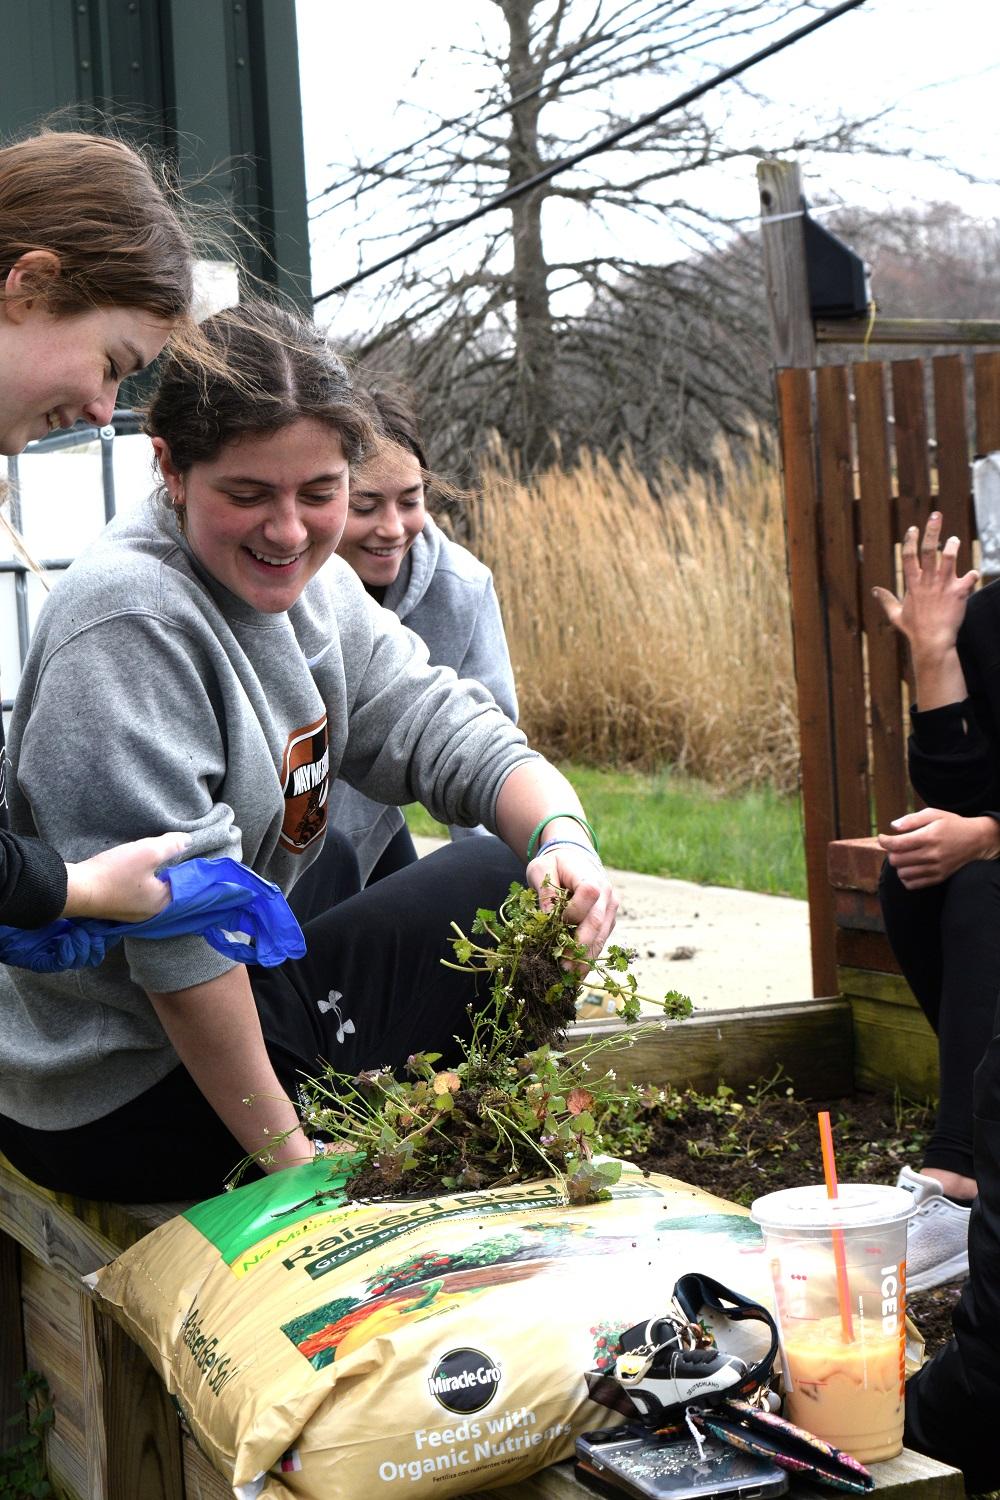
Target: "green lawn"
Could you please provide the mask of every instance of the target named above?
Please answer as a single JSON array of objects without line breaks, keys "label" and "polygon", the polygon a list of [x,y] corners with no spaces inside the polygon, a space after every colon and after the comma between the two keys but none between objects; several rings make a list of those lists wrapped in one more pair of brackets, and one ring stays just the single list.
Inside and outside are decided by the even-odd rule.
[{"label": "green lawn", "polygon": [[[603,855],[608,866],[667,877],[804,898],[806,893],[799,799],[781,797],[768,790],[723,796],[695,781],[669,772],[647,775],[566,765],[561,767],[577,791],[600,838]],[[406,809],[409,826],[415,834],[433,835],[445,833],[420,806]]]}]

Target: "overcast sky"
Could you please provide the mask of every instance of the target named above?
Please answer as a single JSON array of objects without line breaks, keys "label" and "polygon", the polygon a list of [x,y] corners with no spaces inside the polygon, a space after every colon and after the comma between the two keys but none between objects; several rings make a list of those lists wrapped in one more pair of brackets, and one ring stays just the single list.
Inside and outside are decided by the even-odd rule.
[{"label": "overcast sky", "polygon": [[[732,108],[745,141],[765,146],[838,107],[856,116],[893,104],[892,140],[918,128],[926,150],[948,157],[967,173],[1000,178],[996,122],[1000,74],[1000,0],[867,0],[867,4],[748,75],[747,84],[773,102],[765,109],[745,102],[733,84],[713,95],[712,108]],[[395,0],[296,0],[309,194],[317,194],[330,181],[332,160],[384,154],[421,134],[431,122],[421,103],[459,114],[473,105],[477,73],[458,64],[448,47],[474,47],[478,22],[497,31],[497,12],[490,0]],[[828,159],[821,174],[804,162],[809,197],[855,203],[958,201],[969,213],[1000,219],[1000,188],[971,185],[922,163]],[[49,494],[41,480],[57,473],[49,458],[26,457],[22,466],[26,494],[25,525],[28,543],[39,555],[70,554],[103,524],[98,447],[85,454],[61,456],[60,481]],[[313,253],[314,287],[319,292],[354,270],[359,259],[357,233],[336,213],[316,223]],[[690,184],[706,203],[750,220],[758,212],[754,161],[747,156]],[[148,450],[142,439],[122,439],[114,445],[119,494],[123,503],[148,489]],[[10,574],[0,593],[0,665],[7,694],[17,679],[15,596]],[[678,86],[656,82],[630,89],[622,113],[643,113],[668,99]],[[345,319],[360,327],[367,303],[355,297],[348,309],[332,298],[317,311],[347,332]],[[429,82],[412,80],[418,61],[433,51],[437,59]],[[700,78],[737,59],[731,53],[707,58]],[[405,216],[389,217],[380,228],[408,239]],[[32,616],[43,595],[38,584],[28,584]],[[391,271],[373,283],[383,295],[391,284]],[[556,237],[575,226],[546,222]],[[361,261],[377,259],[376,251],[361,248]],[[594,245],[574,243],[578,253],[593,253]],[[449,239],[447,255],[462,253]]]},{"label": "overcast sky", "polygon": [[[711,109],[731,111],[744,141],[765,148],[839,109],[854,117],[892,105],[885,141],[918,144],[975,176],[1000,178],[996,123],[1000,62],[1000,24],[997,0],[868,0],[866,4],[748,74],[746,84],[772,102],[765,107],[749,102],[732,83],[712,95]],[[474,104],[474,87],[483,77],[449,53],[448,48],[474,48],[480,24],[496,37],[498,13],[490,0],[440,0],[415,6],[410,0],[373,0],[349,7],[326,0],[297,0],[307,173],[310,196],[319,194],[337,172],[331,161],[384,154],[423,133],[433,121],[425,106],[457,114]],[[854,203],[957,201],[977,217],[1000,218],[1000,187],[973,185],[925,163],[841,157],[804,165],[808,197]],[[358,231],[341,212],[313,222],[313,278],[317,293],[385,252],[385,247],[358,248]],[[704,174],[687,189],[712,208],[750,219],[758,212],[754,160],[748,156]],[[678,83],[659,81],[630,91],[623,113],[651,109],[678,90]],[[706,59],[700,79],[761,44],[755,40]],[[405,217],[389,214],[379,228],[406,238]],[[412,77],[420,58],[431,55],[433,71],[428,83]],[[567,220],[566,233],[588,233]],[[392,274],[375,279],[383,292]],[[334,313],[334,298],[317,312]],[[551,235],[565,226],[545,225]]]}]

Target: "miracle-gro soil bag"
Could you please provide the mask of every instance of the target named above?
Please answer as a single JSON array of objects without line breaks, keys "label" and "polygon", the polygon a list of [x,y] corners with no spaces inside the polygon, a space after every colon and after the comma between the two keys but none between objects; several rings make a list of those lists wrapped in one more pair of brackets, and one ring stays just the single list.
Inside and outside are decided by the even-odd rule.
[{"label": "miracle-gro soil bag", "polygon": [[[683,1183],[626,1167],[610,1202],[584,1207],[566,1205],[554,1180],[473,1193],[372,1204],[348,1203],[328,1164],[318,1160],[202,1203],[148,1235],[93,1278],[100,1302],[142,1346],[174,1395],[197,1442],[244,1500],[351,1500],[358,1496],[452,1496],[516,1480],[569,1455],[578,1432],[608,1423],[608,1413],[588,1400],[584,1371],[611,1363],[611,1350],[623,1328],[665,1311],[676,1278],[697,1269],[757,1300],[767,1299],[770,1285],[758,1231],[744,1210]],[[767,1343],[762,1324],[727,1324],[726,1347],[756,1359]]]}]

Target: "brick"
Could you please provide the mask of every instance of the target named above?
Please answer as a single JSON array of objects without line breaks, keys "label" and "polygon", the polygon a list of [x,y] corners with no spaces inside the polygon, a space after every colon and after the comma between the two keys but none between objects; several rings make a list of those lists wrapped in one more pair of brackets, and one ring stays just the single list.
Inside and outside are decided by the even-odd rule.
[{"label": "brick", "polygon": [[835,922],[838,928],[861,929],[874,932],[884,932],[884,925],[878,897],[874,892],[837,889],[833,891],[833,906]]},{"label": "brick", "polygon": [[828,872],[831,885],[836,888],[869,892],[876,892],[884,855],[875,838],[839,839],[828,844]]},{"label": "brick", "polygon": [[902,972],[884,932],[838,927],[836,935],[836,954],[838,966],[895,974]]}]

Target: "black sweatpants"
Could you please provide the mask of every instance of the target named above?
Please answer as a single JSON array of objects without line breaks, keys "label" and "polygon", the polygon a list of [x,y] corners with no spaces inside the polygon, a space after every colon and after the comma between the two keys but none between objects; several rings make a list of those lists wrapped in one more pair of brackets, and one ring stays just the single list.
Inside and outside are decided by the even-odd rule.
[{"label": "black sweatpants", "polygon": [[973,1156],[972,1077],[993,1037],[1000,984],[1000,861],[973,861],[940,885],[908,892],[891,866],[884,864],[879,891],[887,935],[905,977],[938,1038],[940,1086],[936,1124],[924,1156],[924,1164],[974,1177]]},{"label": "black sweatpants", "polygon": [[[514,880],[524,880],[524,867],[499,839],[460,840],[352,895],[304,924],[307,954],[273,969],[248,968],[267,1050],[281,1083],[293,1097],[303,1076],[315,1075],[325,1059],[347,1074],[382,1065],[400,1066],[413,1051],[436,1051],[451,1059],[457,1052],[455,1037],[469,1035],[470,1012],[487,994],[472,976],[443,967],[440,960],[452,957],[450,922],[455,921],[468,933],[478,907],[497,908]],[[202,1198],[222,1192],[226,1177],[246,1154],[201,1095],[185,1069],[179,1066],[153,1088],[98,1120],[66,1131],[39,1131],[0,1116],[0,1149],[24,1174],[41,1185],[90,1197],[127,1202]]]},{"label": "black sweatpants", "polygon": [[[323,851],[296,884],[288,898],[290,906],[300,922],[304,923],[362,889],[358,862],[353,846],[345,836],[328,828]],[[369,875],[366,885],[371,885],[391,874],[416,862],[418,855],[408,828],[404,825],[392,838]]]},{"label": "black sweatpants", "polygon": [[973,1089],[974,1115],[974,1173],[980,1190],[971,1210],[969,1237],[970,1273],[953,1316],[954,1338],[910,1380],[906,1391],[905,1445],[962,1469],[969,1494],[1000,1489],[1000,1448],[996,1428],[1000,1402],[1000,1082],[1000,1014],[994,1034],[975,1073]]},{"label": "black sweatpants", "polygon": [[373,868],[366,884],[371,885],[416,861],[418,857],[414,843],[408,827],[404,825],[392,838]]}]

